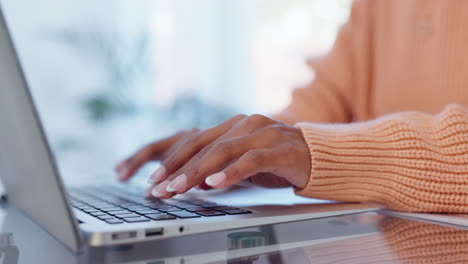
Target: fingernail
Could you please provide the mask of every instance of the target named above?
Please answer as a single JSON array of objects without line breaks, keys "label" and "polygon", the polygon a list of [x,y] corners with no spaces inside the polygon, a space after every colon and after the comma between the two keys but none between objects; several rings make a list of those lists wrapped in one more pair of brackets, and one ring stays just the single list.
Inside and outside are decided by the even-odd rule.
[{"label": "fingernail", "polygon": [[150,184],[154,184],[160,181],[165,176],[166,170],[164,166],[162,166],[156,170],[150,177],[148,180],[149,185]]},{"label": "fingernail", "polygon": [[155,197],[162,197],[168,194],[166,190],[167,186],[170,182],[171,181],[165,181],[163,182],[152,189],[151,194]]},{"label": "fingernail", "polygon": [[214,174],[206,178],[205,183],[206,181],[206,184],[213,187],[218,185],[223,182],[226,178],[226,174],[224,172],[221,172]]},{"label": "fingernail", "polygon": [[184,173],[176,178],[167,186],[166,191],[169,192],[174,192],[184,188],[187,182],[187,177]]}]

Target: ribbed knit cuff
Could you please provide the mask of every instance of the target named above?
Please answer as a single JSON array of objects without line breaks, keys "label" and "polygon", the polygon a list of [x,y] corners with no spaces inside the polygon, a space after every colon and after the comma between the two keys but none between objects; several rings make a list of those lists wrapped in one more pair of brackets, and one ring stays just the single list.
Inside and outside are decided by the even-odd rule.
[{"label": "ribbed knit cuff", "polygon": [[376,202],[386,205],[395,210],[411,212],[435,212],[468,213],[468,179],[466,172],[468,155],[466,151],[468,132],[468,125],[464,108],[453,104],[436,116],[413,112],[401,113],[367,122],[347,124],[325,124],[299,123],[295,126],[300,128],[309,147],[311,156],[311,173],[306,188],[295,192],[300,195],[323,199],[345,201]]},{"label": "ribbed knit cuff", "polygon": [[[375,174],[382,171],[382,158],[373,158],[378,151],[381,155],[385,149],[375,149],[375,143],[368,140],[368,134],[376,129],[369,123],[359,123],[351,125],[298,123],[296,126],[300,128],[303,134],[305,140],[309,147],[311,159],[311,172],[309,180],[306,187],[301,190],[296,190],[297,195],[307,196],[316,198],[345,201],[361,201],[384,202],[392,198],[388,195],[393,193],[394,183],[389,175],[380,174],[377,178]],[[388,159],[385,163],[389,163]]]}]

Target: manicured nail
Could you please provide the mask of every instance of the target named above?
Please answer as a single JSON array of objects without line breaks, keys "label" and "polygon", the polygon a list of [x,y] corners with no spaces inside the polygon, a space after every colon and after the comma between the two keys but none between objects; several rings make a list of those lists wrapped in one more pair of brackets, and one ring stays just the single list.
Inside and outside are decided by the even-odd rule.
[{"label": "manicured nail", "polygon": [[166,190],[167,186],[169,185],[170,181],[167,180],[158,185],[152,189],[151,194],[155,197],[162,197],[168,194]]},{"label": "manicured nail", "polygon": [[154,184],[159,182],[165,176],[166,172],[166,170],[164,166],[162,166],[156,170],[150,177],[148,180],[149,185],[150,184]]},{"label": "manicured nail", "polygon": [[220,173],[216,173],[206,178],[205,183],[208,185],[213,187],[218,185],[223,182],[226,178],[226,174],[223,172],[218,172]]},{"label": "manicured nail", "polygon": [[187,176],[184,174],[182,174],[174,179],[167,187],[166,190],[168,192],[175,192],[185,187],[185,186],[187,182]]}]

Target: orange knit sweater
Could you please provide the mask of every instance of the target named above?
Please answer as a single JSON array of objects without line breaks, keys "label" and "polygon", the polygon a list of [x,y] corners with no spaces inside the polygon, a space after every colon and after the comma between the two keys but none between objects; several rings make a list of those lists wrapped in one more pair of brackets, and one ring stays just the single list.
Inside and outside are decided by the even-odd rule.
[{"label": "orange knit sweater", "polygon": [[280,120],[299,126],[310,149],[312,165],[310,178],[306,187],[296,192],[304,196],[345,201],[371,201],[384,204],[395,210],[418,212],[447,212],[468,213],[468,107],[468,37],[468,0],[359,0],[354,3],[349,22],[342,27],[334,46],[328,55],[321,59],[310,63],[316,74],[315,80],[308,85],[295,91],[290,106],[275,117]]}]

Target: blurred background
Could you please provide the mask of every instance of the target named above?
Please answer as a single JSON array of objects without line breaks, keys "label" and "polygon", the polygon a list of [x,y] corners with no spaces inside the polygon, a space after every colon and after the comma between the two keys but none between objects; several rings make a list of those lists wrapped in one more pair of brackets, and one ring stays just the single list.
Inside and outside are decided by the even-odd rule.
[{"label": "blurred background", "polygon": [[[142,0],[82,1],[60,0],[27,1],[23,0],[2,0],[4,10],[41,118],[61,172],[68,184],[76,184],[93,179],[114,177],[113,165],[143,145],[182,129],[209,127],[239,113],[275,113],[287,105],[292,89],[312,79],[314,74],[306,67],[305,59],[324,55],[333,43],[339,28],[348,18],[351,0]],[[147,178],[155,164],[146,167],[140,175]]]}]

